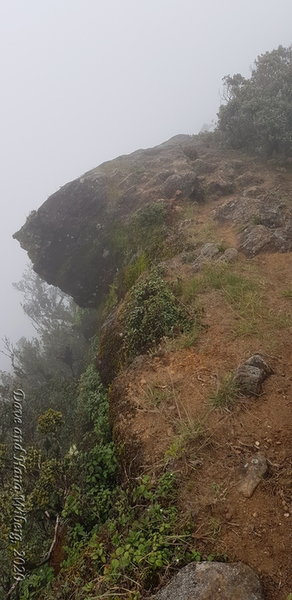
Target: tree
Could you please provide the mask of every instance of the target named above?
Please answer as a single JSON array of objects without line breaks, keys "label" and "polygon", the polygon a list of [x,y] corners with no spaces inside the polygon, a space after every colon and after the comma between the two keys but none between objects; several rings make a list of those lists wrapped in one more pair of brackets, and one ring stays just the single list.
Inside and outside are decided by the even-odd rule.
[{"label": "tree", "polygon": [[267,52],[256,59],[255,66],[249,79],[245,79],[242,75],[238,74],[224,77],[224,99],[226,104],[221,105],[218,115],[218,129],[221,133],[224,141],[233,148],[240,148],[268,156],[280,154],[287,156],[292,155],[292,46],[286,48],[279,46],[277,50]]},{"label": "tree", "polygon": [[26,269],[20,282],[13,284],[15,288],[23,294],[24,300],[22,304],[22,308],[29,318],[38,333],[48,332],[57,324],[74,324],[75,316],[78,309],[76,305],[72,299],[61,291],[59,288],[49,285],[36,274],[29,265]]}]

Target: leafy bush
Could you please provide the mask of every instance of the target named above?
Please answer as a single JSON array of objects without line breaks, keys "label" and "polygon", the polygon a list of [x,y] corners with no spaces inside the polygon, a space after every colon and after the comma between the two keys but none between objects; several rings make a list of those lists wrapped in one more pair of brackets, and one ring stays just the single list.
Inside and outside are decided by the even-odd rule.
[{"label": "leafy bush", "polygon": [[137,284],[133,289],[126,308],[124,325],[125,329],[124,342],[124,350],[127,357],[131,358],[148,350],[164,336],[169,336],[189,329],[190,325],[190,318],[184,307],[181,306],[168,285],[160,276],[156,270],[146,278]]},{"label": "leafy bush", "polygon": [[218,115],[219,119],[218,128],[222,135],[225,142],[234,148],[241,148],[254,151],[264,155],[279,154],[291,155],[292,151],[292,46],[285,48],[279,45],[278,49],[259,56],[255,62],[255,67],[249,80],[238,74],[232,76],[228,75],[224,79],[226,103],[220,107]]},{"label": "leafy bush", "polygon": [[62,412],[54,410],[50,408],[42,415],[38,419],[38,430],[41,434],[48,435],[55,435],[60,427],[64,424]]},{"label": "leafy bush", "polygon": [[57,580],[55,588],[45,596],[46,600],[63,598],[64,588],[68,593],[68,597],[74,593],[76,598],[83,598],[86,591],[88,600],[104,595],[115,598],[121,596],[137,600],[156,586],[159,580],[159,574],[163,574],[171,568],[175,568],[193,560],[200,560],[200,554],[193,548],[191,535],[188,526],[178,521],[178,510],[176,506],[177,486],[174,474],[166,471],[157,481],[146,475],[141,476],[132,490],[118,487],[111,492],[111,506],[108,512],[108,517],[102,526],[96,524],[87,536],[79,521],[72,529],[67,551],[68,556],[61,569],[62,590]]}]

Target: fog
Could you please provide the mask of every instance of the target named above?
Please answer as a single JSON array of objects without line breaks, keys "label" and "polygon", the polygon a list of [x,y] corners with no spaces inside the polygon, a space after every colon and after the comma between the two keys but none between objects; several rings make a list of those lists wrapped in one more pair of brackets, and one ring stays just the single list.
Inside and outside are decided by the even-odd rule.
[{"label": "fog", "polygon": [[[0,338],[5,335],[14,341],[23,335],[31,336],[32,329],[20,306],[21,296],[12,288],[12,282],[20,279],[27,260],[26,254],[11,236],[24,222],[27,215],[63,184],[102,162],[141,147],[153,146],[179,133],[197,133],[204,123],[210,123],[215,119],[220,100],[221,80],[224,75],[239,72],[248,76],[255,56],[280,45],[291,45],[292,2],[288,0],[131,0],[0,0],[1,128],[0,148],[1,234],[0,238],[2,291],[1,302]],[[0,368],[7,368],[7,361],[0,354]]]}]

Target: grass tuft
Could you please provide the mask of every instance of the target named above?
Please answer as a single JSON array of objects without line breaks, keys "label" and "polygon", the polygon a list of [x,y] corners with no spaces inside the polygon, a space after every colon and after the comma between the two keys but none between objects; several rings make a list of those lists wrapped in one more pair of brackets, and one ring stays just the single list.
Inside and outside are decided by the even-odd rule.
[{"label": "grass tuft", "polygon": [[192,442],[196,441],[203,436],[205,432],[205,428],[201,422],[189,419],[185,421],[180,421],[177,434],[174,438],[170,446],[166,452],[165,457],[167,459],[177,459],[181,458],[187,451],[188,447]]},{"label": "grass tuft", "polygon": [[234,379],[234,374],[229,372],[222,380],[216,392],[210,396],[210,400],[212,404],[215,408],[229,408],[233,406],[236,400],[239,396],[239,390],[237,385]]}]

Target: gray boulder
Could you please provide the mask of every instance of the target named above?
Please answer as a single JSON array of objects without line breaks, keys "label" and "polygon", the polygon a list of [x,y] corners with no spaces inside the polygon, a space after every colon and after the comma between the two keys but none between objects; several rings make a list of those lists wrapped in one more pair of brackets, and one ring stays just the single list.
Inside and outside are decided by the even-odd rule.
[{"label": "gray boulder", "polygon": [[255,354],[245,361],[245,365],[250,365],[256,367],[257,367],[263,371],[266,377],[274,373],[272,369],[267,363],[261,354]]},{"label": "gray boulder", "polygon": [[259,578],[251,568],[242,563],[233,563],[229,564],[217,562],[209,562],[205,561],[200,563],[191,563],[182,569],[171,579],[170,583],[163,588],[156,594],[152,600],[264,600],[263,592]]},{"label": "gray boulder", "polygon": [[216,164],[214,164],[208,161],[208,162],[198,158],[193,164],[195,171],[197,175],[202,175],[212,173],[216,168]]},{"label": "gray boulder", "polygon": [[248,256],[254,256],[262,252],[288,252],[292,250],[292,210],[290,205],[282,202],[267,193],[257,195],[254,197],[244,195],[232,199],[219,206],[215,213],[215,215],[219,222],[224,222],[229,221],[241,225],[242,229],[239,248],[242,252]]},{"label": "gray boulder", "polygon": [[197,175],[192,172],[186,172],[178,174],[174,174],[167,178],[161,190],[162,194],[169,199],[174,197],[179,190],[183,196],[200,202],[204,199],[204,191],[201,180]]},{"label": "gray boulder", "polygon": [[226,249],[223,254],[218,260],[221,262],[229,263],[232,262],[236,261],[238,257],[238,252],[236,248],[231,247],[231,248]]},{"label": "gray boulder", "polygon": [[240,394],[244,396],[258,396],[262,390],[262,383],[267,377],[273,373],[272,369],[268,365],[264,359],[260,354],[255,354],[237,368],[234,377],[234,381]]},{"label": "gray boulder", "polygon": [[240,248],[246,255],[250,256],[254,256],[261,252],[266,251],[272,251],[275,249],[274,238],[274,233],[262,224],[258,224],[260,225],[246,227],[240,238]]},{"label": "gray boulder", "polygon": [[219,254],[220,250],[217,244],[215,243],[210,242],[210,243],[203,244],[205,245],[201,248],[200,256],[207,258],[213,258]]},{"label": "gray boulder", "polygon": [[207,189],[207,194],[215,197],[218,198],[222,196],[226,196],[233,193],[235,191],[235,187],[233,183],[229,181],[226,181],[221,178],[217,178],[219,179],[215,179],[208,184]]},{"label": "gray boulder", "polygon": [[192,266],[192,271],[196,272],[200,271],[205,264],[216,257],[220,254],[220,250],[217,244],[213,243],[207,243],[201,248],[200,253],[194,262]]}]

